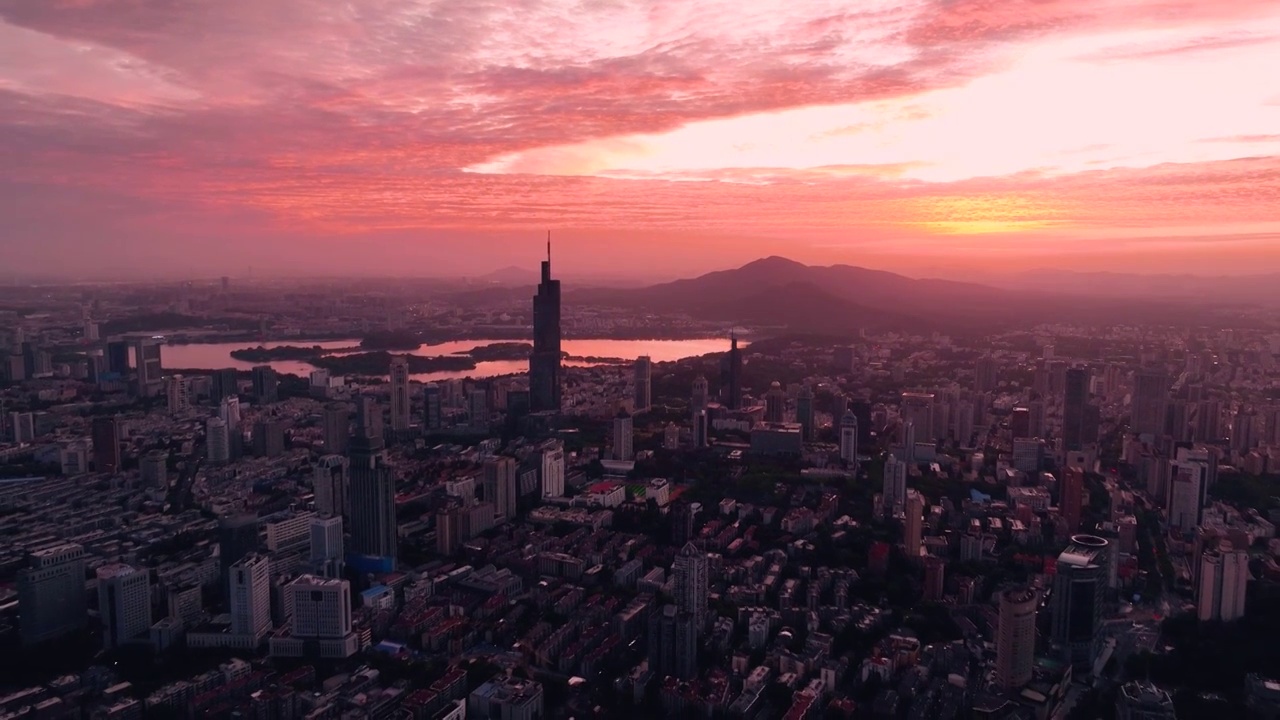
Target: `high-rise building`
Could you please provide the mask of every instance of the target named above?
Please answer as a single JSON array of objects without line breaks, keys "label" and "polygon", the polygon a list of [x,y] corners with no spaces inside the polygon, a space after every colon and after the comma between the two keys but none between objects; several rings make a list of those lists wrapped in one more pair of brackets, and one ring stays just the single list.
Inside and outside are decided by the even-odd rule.
[{"label": "high-rise building", "polygon": [[691,411],[706,410],[709,400],[709,385],[705,376],[700,374],[695,377],[692,386],[692,390],[690,403]]},{"label": "high-rise building", "polygon": [[380,440],[375,441],[357,436],[352,443],[348,481],[350,521],[351,552],[356,555],[384,559],[394,566],[398,545],[394,476],[382,449]]},{"label": "high-rise building", "polygon": [[1027,437],[1038,438],[1046,438],[1045,425],[1045,406],[1043,401],[1039,400],[1033,400],[1027,404],[1029,422],[1028,433]]},{"label": "high-rise building", "polygon": [[1002,690],[1009,691],[1023,687],[1032,679],[1036,639],[1036,617],[1039,600],[1037,592],[1032,587],[1021,587],[1000,592],[997,638],[996,683]]},{"label": "high-rise building", "polygon": [[682,545],[688,542],[693,537],[695,513],[691,504],[686,502],[679,502],[673,506],[671,513],[672,519],[672,543]]},{"label": "high-rise building", "polygon": [[924,576],[923,599],[927,601],[940,601],[943,597],[945,577],[945,561],[940,557],[929,555],[924,558]]},{"label": "high-rise building", "polygon": [[117,417],[98,416],[93,419],[91,430],[95,471],[101,473],[116,473],[120,471],[122,464],[120,423]]},{"label": "high-rise building", "polygon": [[689,541],[681,548],[673,564],[674,590],[676,605],[680,612],[690,614],[694,619],[700,633],[707,615],[707,609],[709,578],[709,562],[707,556]]},{"label": "high-rise building", "polygon": [[424,409],[423,430],[428,433],[440,431],[443,427],[443,399],[441,387],[435,383],[428,383],[424,388]]},{"label": "high-rise building", "polygon": [[115,648],[128,641],[147,636],[151,625],[151,598],[149,572],[146,568],[136,568],[123,564],[110,564],[99,567],[96,571],[98,594],[98,607],[103,626],[103,640],[105,649]]},{"label": "high-rise building", "polygon": [[565,491],[565,458],[563,444],[557,440],[552,440],[542,446],[539,461],[539,480],[541,488],[541,496],[545,498],[564,496]]},{"label": "high-rise building", "polygon": [[483,388],[473,388],[468,395],[468,416],[469,427],[474,431],[485,432],[489,429],[490,415],[487,390]]},{"label": "high-rise building", "polygon": [[975,392],[981,394],[995,391],[998,384],[998,362],[990,355],[982,355],[975,363]]},{"label": "high-rise building", "polygon": [[[36,435],[34,414],[29,412],[25,413],[14,412],[10,414],[11,435],[14,442],[19,444],[34,442]],[[94,433],[95,438],[97,426],[95,418]],[[96,457],[96,443],[95,445],[95,459]]]},{"label": "high-rise building", "polygon": [[348,407],[345,403],[337,402],[332,402],[325,405],[323,412],[324,449],[326,453],[341,455],[346,453],[348,448],[350,435],[350,420]]},{"label": "high-rise building", "polygon": [[315,506],[317,514],[322,517],[345,517],[349,511],[347,472],[348,462],[346,457],[334,454],[319,457],[314,469],[312,479]]},{"label": "high-rise building", "polygon": [[784,421],[785,401],[785,393],[781,386],[780,382],[774,380],[765,396],[765,421],[772,423],[780,423]]},{"label": "high-rise building", "polygon": [[80,545],[66,544],[39,550],[28,555],[28,567],[18,573],[17,582],[20,634],[24,645],[31,645],[54,639],[83,629],[87,624],[85,584],[84,550]]},{"label": "high-rise building", "polygon": [[1131,430],[1137,434],[1159,435],[1164,431],[1165,410],[1170,382],[1168,377],[1163,371],[1143,369],[1135,372],[1133,393],[1131,401]]},{"label": "high-rise building", "polygon": [[1198,618],[1203,622],[1214,621],[1231,622],[1244,616],[1247,585],[1249,577],[1248,552],[1229,550],[1224,551],[1206,550],[1201,555],[1196,597]]},{"label": "high-rise building", "polygon": [[516,482],[516,462],[512,457],[498,456],[485,461],[483,478],[484,500],[494,504],[494,523],[499,524],[516,520],[518,490]]},{"label": "high-rise building", "polygon": [[1030,433],[1030,410],[1025,407],[1015,407],[1011,412],[1009,419],[1010,434],[1012,440],[1026,439],[1032,437]]},{"label": "high-rise building", "polygon": [[1201,461],[1181,458],[1170,463],[1171,474],[1169,483],[1168,516],[1169,526],[1179,528],[1185,533],[1191,532],[1200,522],[1207,481],[1207,465]]},{"label": "high-rise building", "polygon": [[1232,450],[1241,455],[1247,454],[1256,444],[1256,439],[1260,434],[1256,414],[1241,407],[1232,419],[1231,438],[1231,444]]},{"label": "high-rise building", "polygon": [[268,365],[260,365],[252,368],[252,390],[256,404],[265,405],[279,401],[278,378],[276,371]]},{"label": "high-rise building", "polygon": [[389,371],[391,400],[390,407],[392,431],[398,435],[410,430],[410,388],[408,359],[404,356],[397,356],[392,358]]},{"label": "high-rise building", "polygon": [[1270,405],[1263,409],[1263,422],[1264,428],[1262,436],[1264,444],[1271,446],[1280,446],[1280,405]]},{"label": "high-rise building", "polygon": [[165,380],[167,404],[168,411],[172,414],[180,414],[189,411],[191,407],[191,388],[189,379],[180,374],[168,376]]},{"label": "high-rise building", "polygon": [[1083,469],[1070,467],[1063,470],[1060,488],[1060,511],[1064,519],[1069,533],[1074,533],[1080,529],[1081,516],[1083,508],[1084,480]]},{"label": "high-rise building", "polygon": [[211,379],[211,389],[210,398],[213,403],[220,403],[226,398],[238,395],[238,371],[234,368],[226,368],[213,371]]},{"label": "high-rise building", "polygon": [[737,410],[741,408],[742,392],[741,384],[742,366],[742,354],[739,348],[736,334],[731,333],[731,347],[722,364],[722,375],[721,388],[722,400],[727,408],[731,410]]},{"label": "high-rise building", "polygon": [[561,362],[561,296],[560,281],[551,278],[551,250],[548,232],[547,259],[541,264],[541,280],[533,301],[533,346],[530,356],[530,410],[535,413],[548,411],[559,412],[561,408]]},{"label": "high-rise building", "polygon": [[219,416],[226,424],[230,432],[235,433],[239,432],[241,420],[240,405],[238,396],[233,395],[225,398],[220,402],[219,409]]},{"label": "high-rise building", "polygon": [[270,563],[267,556],[251,552],[229,568],[229,590],[231,622],[231,632],[235,635],[251,637],[258,641],[271,630],[271,601]]},{"label": "high-rise building", "polygon": [[883,514],[890,515],[905,511],[906,505],[906,464],[901,462],[893,455],[889,455],[883,467],[882,492],[881,502]]},{"label": "high-rise building", "polygon": [[1063,449],[1067,451],[1078,451],[1097,441],[1096,433],[1093,438],[1088,436],[1086,419],[1090,393],[1089,389],[1090,375],[1089,370],[1082,368],[1069,368],[1065,374],[1065,381],[1063,415]]},{"label": "high-rise building", "polygon": [[284,429],[283,425],[280,421],[273,418],[261,418],[253,423],[253,450],[256,457],[277,457],[283,454],[285,450]]},{"label": "high-rise building", "polygon": [[230,567],[245,557],[257,551],[259,544],[259,526],[257,516],[250,514],[231,515],[220,519],[218,533],[220,565],[224,576],[229,571]]},{"label": "high-rise building", "polygon": [[652,405],[652,362],[650,356],[639,356],[635,362],[634,367],[634,383],[635,389],[633,410],[637,413],[644,412],[650,409]]},{"label": "high-rise building", "polygon": [[925,437],[931,440],[936,440],[936,437],[929,437],[934,431],[934,416],[936,399],[934,393],[906,392],[902,395],[899,411],[904,426],[909,423],[913,424],[918,437]]},{"label": "high-rise building", "polygon": [[206,454],[208,461],[212,464],[221,464],[229,462],[231,457],[230,436],[226,421],[219,417],[211,417],[206,420]]},{"label": "high-rise building", "polygon": [[697,643],[698,627],[696,619],[689,613],[680,611],[676,605],[665,605],[650,615],[648,623],[648,667],[659,679],[671,676],[683,679],[693,679],[697,674]]},{"label": "high-rise building", "polygon": [[900,428],[902,449],[905,461],[909,464],[915,464],[916,458],[917,429],[914,421],[906,420]]},{"label": "high-rise building", "polygon": [[624,409],[620,409],[613,422],[613,437],[612,456],[614,460],[627,461],[633,459],[633,418]]},{"label": "high-rise building", "polygon": [[167,466],[169,457],[168,453],[162,450],[152,450],[143,455],[140,461],[140,478],[143,486],[151,488],[164,488],[168,487]]},{"label": "high-rise building", "polygon": [[309,560],[314,573],[327,578],[342,577],[345,559],[343,536],[343,523],[340,515],[326,517],[318,516],[311,518],[309,530]]},{"label": "high-rise building", "polygon": [[345,658],[355,654],[359,648],[359,639],[352,629],[352,614],[349,584],[347,580],[303,575],[290,582],[286,589],[293,610],[290,632],[287,638],[272,638],[271,654],[277,656],[300,656],[311,654],[324,658]]},{"label": "high-rise building", "polygon": [[149,395],[155,394],[151,389],[158,388],[163,379],[163,372],[161,354],[163,340],[156,338],[148,338],[135,341],[135,367],[137,375],[137,382],[140,394]]},{"label": "high-rise building", "polygon": [[847,411],[839,421],[840,457],[846,464],[853,465],[857,463],[859,428],[857,417],[851,411]]},{"label": "high-rise building", "polygon": [[920,493],[914,490],[908,490],[905,495],[904,508],[904,537],[903,542],[905,553],[908,559],[914,561],[919,559],[921,554],[923,538],[923,524],[924,498]]},{"label": "high-rise building", "polygon": [[803,435],[806,442],[816,439],[816,431],[814,397],[811,387],[806,384],[799,389],[796,400],[796,422],[801,425]]},{"label": "high-rise building", "polygon": [[1062,651],[1064,659],[1074,665],[1087,665],[1093,662],[1097,650],[1096,643],[1101,628],[1105,589],[1108,585],[1110,548],[1107,540],[1096,536],[1080,534],[1074,536],[1066,549],[1059,555],[1053,582],[1051,639]]},{"label": "high-rise building", "polygon": [[709,444],[709,428],[707,410],[698,410],[694,412],[692,420],[692,439],[694,448],[706,448]]},{"label": "high-rise building", "polygon": [[109,341],[106,348],[106,366],[109,373],[116,374],[123,378],[129,374],[130,368],[130,346],[127,340]]}]

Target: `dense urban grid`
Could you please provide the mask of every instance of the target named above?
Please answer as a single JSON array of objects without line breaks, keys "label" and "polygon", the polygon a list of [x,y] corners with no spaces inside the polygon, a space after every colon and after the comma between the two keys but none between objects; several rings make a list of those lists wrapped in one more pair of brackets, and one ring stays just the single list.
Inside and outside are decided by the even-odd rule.
[{"label": "dense urban grid", "polygon": [[[831,335],[563,299],[548,253],[531,306],[526,288],[460,287],[420,301],[412,284],[210,282],[173,285],[6,288],[0,296],[3,425],[0,473],[0,718],[654,718],[1140,718],[1280,716],[1280,538],[1280,329],[1242,311],[1233,326],[1058,324],[928,333],[877,327]],[[683,340],[711,337],[721,350],[682,358],[572,356],[568,338]],[[237,342],[225,365],[173,366],[171,353]],[[432,352],[433,343],[486,340],[461,352]],[[485,375],[485,362],[526,364],[528,369]]]}]

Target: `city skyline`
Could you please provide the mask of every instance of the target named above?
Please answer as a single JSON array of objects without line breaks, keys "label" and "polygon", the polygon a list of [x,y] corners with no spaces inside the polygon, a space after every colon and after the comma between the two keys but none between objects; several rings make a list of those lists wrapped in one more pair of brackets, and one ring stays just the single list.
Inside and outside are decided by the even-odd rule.
[{"label": "city skyline", "polygon": [[365,273],[394,264],[466,275],[529,262],[531,234],[554,227],[565,276],[622,269],[650,276],[673,263],[694,274],[778,253],[808,263],[842,263],[933,275],[1057,268],[1235,275],[1280,270],[1280,134],[1280,88],[1239,69],[1264,67],[1277,50],[1280,8],[1270,2],[956,2],[872,3],[851,14],[838,5],[755,2],[733,8],[737,23],[723,23],[720,3],[599,5],[576,11],[559,2],[532,3],[521,18],[494,7],[388,0],[331,7],[308,0],[285,0],[266,9],[234,2],[181,10],[159,3],[2,1],[0,9],[0,205],[0,240],[13,273],[113,276],[224,274],[250,266],[266,274]]}]

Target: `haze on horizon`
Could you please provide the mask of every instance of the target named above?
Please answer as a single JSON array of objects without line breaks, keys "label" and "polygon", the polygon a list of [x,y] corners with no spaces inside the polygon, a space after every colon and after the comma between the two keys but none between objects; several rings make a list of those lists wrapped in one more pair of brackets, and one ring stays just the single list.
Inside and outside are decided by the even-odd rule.
[{"label": "haze on horizon", "polygon": [[780,0],[525,0],[517,4],[476,0],[234,0],[176,3],[166,0],[0,0],[0,273],[106,277],[242,274],[474,275],[513,265],[535,268],[548,227],[556,234],[557,272],[671,279],[778,255],[813,264],[847,263],[919,276],[968,277],[1046,267],[1091,271],[1230,275],[1280,271],[1280,4],[1272,0],[893,0],[784,2]]}]

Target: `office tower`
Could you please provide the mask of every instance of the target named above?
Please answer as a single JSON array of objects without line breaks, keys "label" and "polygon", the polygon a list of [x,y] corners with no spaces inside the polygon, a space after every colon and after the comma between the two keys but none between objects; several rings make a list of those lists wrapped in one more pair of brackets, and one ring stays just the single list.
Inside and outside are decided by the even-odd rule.
[{"label": "office tower", "polygon": [[1051,639],[1061,650],[1066,661],[1074,665],[1087,665],[1093,662],[1096,650],[1095,644],[1101,625],[1105,589],[1108,583],[1110,545],[1105,539],[1090,535],[1079,534],[1072,537],[1068,546],[1058,557],[1056,571],[1053,579]]},{"label": "office tower", "polygon": [[1197,615],[1201,622],[1215,621],[1232,622],[1244,616],[1247,585],[1249,577],[1248,552],[1229,550],[1223,551],[1205,550],[1200,557],[1200,569],[1197,587]]},{"label": "office tower", "polygon": [[429,383],[424,388],[424,412],[423,427],[425,432],[439,432],[443,427],[443,399],[440,385],[433,383]]},{"label": "office tower", "polygon": [[1024,407],[1016,407],[1011,411],[1009,422],[1011,439],[1015,440],[1028,438],[1032,437],[1030,433],[1030,412],[1028,408]]},{"label": "office tower", "polygon": [[277,374],[274,369],[267,365],[260,365],[252,368],[252,391],[256,405],[267,405],[279,401],[278,380]]},{"label": "office tower", "polygon": [[545,498],[563,496],[565,492],[565,458],[563,444],[557,440],[553,440],[544,445],[540,453],[539,470],[539,479],[541,487],[541,496]]},{"label": "office tower", "polygon": [[735,333],[731,333],[731,346],[729,352],[722,362],[721,375],[721,389],[722,399],[726,407],[731,410],[737,410],[741,408],[742,389],[741,390],[742,356]]},{"label": "office tower", "polygon": [[1256,438],[1259,434],[1255,415],[1241,407],[1233,418],[1231,432],[1231,444],[1232,450],[1241,455],[1247,454],[1256,444]]},{"label": "office tower", "polygon": [[323,577],[331,578],[342,577],[345,559],[343,537],[343,524],[341,515],[328,516],[316,516],[311,519],[309,530],[309,559],[313,572]]},{"label": "office tower", "polygon": [[686,502],[680,502],[672,507],[672,544],[683,545],[693,538],[694,531],[694,515],[693,506]]},{"label": "office tower", "polygon": [[207,418],[205,425],[206,453],[207,460],[213,464],[221,464],[229,462],[231,457],[230,436],[226,422],[218,417]]},{"label": "office tower", "polygon": [[693,444],[695,448],[703,448],[709,446],[709,432],[707,410],[699,410],[694,413],[692,431]]},{"label": "office tower", "polygon": [[620,409],[613,422],[613,437],[612,456],[614,460],[627,461],[633,459],[633,419],[624,409]]},{"label": "office tower", "polygon": [[550,241],[548,232],[547,259],[541,264],[541,280],[533,301],[533,347],[529,359],[530,406],[531,412],[561,411],[561,310],[560,281],[551,278],[551,264]]},{"label": "office tower", "polygon": [[341,455],[346,453],[349,445],[350,431],[350,422],[348,406],[344,403],[335,402],[326,404],[323,413],[324,443],[325,453]]},{"label": "office tower", "polygon": [[1097,437],[1088,437],[1086,431],[1086,410],[1089,400],[1089,387],[1090,375],[1088,370],[1081,368],[1069,368],[1065,374],[1065,381],[1063,415],[1063,449],[1067,451],[1078,451],[1097,441]]},{"label": "office tower", "polygon": [[652,405],[652,386],[651,382],[652,366],[651,358],[647,356],[640,356],[634,363],[634,380],[635,390],[633,411],[638,413],[648,411]]},{"label": "office tower", "polygon": [[707,614],[709,578],[709,565],[707,556],[689,541],[680,550],[673,564],[674,590],[676,605],[680,612],[692,615],[700,633]]},{"label": "office tower", "polygon": [[310,372],[308,390],[311,397],[320,398],[324,398],[328,397],[331,383],[331,379],[329,371],[325,369],[318,369]]},{"label": "office tower", "polygon": [[1204,400],[1197,405],[1195,415],[1195,427],[1194,438],[1196,442],[1213,442],[1222,438],[1223,434],[1221,424],[1222,409],[1220,400]]},{"label": "office tower", "polygon": [[1153,370],[1138,370],[1134,376],[1134,387],[1131,404],[1131,430],[1136,434],[1158,435],[1163,432],[1168,390],[1170,386],[1169,378],[1161,371]]},{"label": "office tower", "polygon": [[1206,484],[1207,466],[1203,461],[1187,459],[1178,459],[1171,463],[1171,474],[1169,486],[1168,515],[1170,526],[1179,528],[1185,533],[1191,532],[1200,522]]},{"label": "office tower", "polygon": [[369,395],[360,395],[356,401],[356,426],[355,439],[364,439],[380,448],[383,446],[383,419],[380,405],[374,397]]},{"label": "office tower", "polygon": [[1263,411],[1263,422],[1264,426],[1263,439],[1263,443],[1267,445],[1280,447],[1280,405],[1269,405]]},{"label": "office tower", "polygon": [[324,658],[345,658],[355,654],[359,646],[358,636],[353,632],[350,585],[347,580],[303,575],[290,582],[286,590],[293,611],[289,638],[296,642],[272,642],[272,655],[299,656],[306,654],[314,645],[314,654]]},{"label": "office tower", "polygon": [[657,678],[675,677],[683,679],[693,679],[697,674],[697,643],[698,627],[696,619],[689,613],[681,612],[677,606],[668,604],[650,615],[648,623],[648,666]]},{"label": "office tower", "polygon": [[924,576],[923,599],[927,601],[939,601],[943,598],[945,574],[945,561],[941,558],[928,554],[924,559]]},{"label": "office tower", "polygon": [[347,516],[349,509],[347,473],[348,463],[346,457],[334,454],[319,457],[314,469],[312,479],[315,506],[317,514],[322,517]]},{"label": "office tower", "polygon": [[[25,413],[14,412],[10,414],[12,436],[14,443],[29,443],[35,440],[35,429],[34,414],[29,412]],[[96,431],[97,426],[95,421],[94,427]],[[95,460],[96,458],[96,444],[95,446]]]},{"label": "office tower", "polygon": [[134,347],[135,351],[135,367],[137,374],[137,380],[140,393],[151,394],[149,389],[159,386],[163,378],[163,373],[161,356],[162,340],[154,338],[136,340]]},{"label": "office tower", "polygon": [[1026,685],[1032,678],[1036,639],[1036,620],[1039,597],[1033,588],[1024,586],[1000,592],[997,638],[996,683],[1004,691],[1016,690]]},{"label": "office tower", "polygon": [[234,433],[239,431],[241,419],[240,409],[240,405],[238,396],[233,395],[225,398],[220,402],[219,409],[219,416],[226,424],[230,432]]},{"label": "office tower", "polygon": [[985,355],[977,359],[975,366],[975,392],[982,394],[996,391],[998,383],[998,364],[992,355]]},{"label": "office tower", "polygon": [[1029,419],[1028,437],[1037,438],[1046,438],[1045,425],[1045,406],[1043,401],[1037,400],[1033,400],[1027,404]]},{"label": "office tower", "polygon": [[79,475],[89,472],[89,451],[87,443],[79,441],[73,441],[61,446],[59,453],[59,461],[62,474],[68,477]]},{"label": "office tower", "polygon": [[784,421],[785,399],[785,394],[779,381],[774,381],[771,385],[765,397],[765,422],[780,423]]},{"label": "office tower", "polygon": [[148,635],[151,624],[151,598],[149,572],[146,568],[136,568],[123,564],[110,564],[99,567],[96,571],[98,594],[98,609],[102,621],[104,648],[109,649],[117,647],[127,641]]},{"label": "office tower", "polygon": [[258,419],[253,425],[252,436],[254,454],[258,457],[277,457],[283,454],[285,450],[284,431],[283,425],[280,421],[270,418]]},{"label": "office tower", "polygon": [[152,450],[143,455],[140,461],[140,477],[143,486],[151,488],[164,488],[168,487],[167,466],[169,457],[168,453],[162,450]]},{"label": "office tower", "polygon": [[885,462],[883,469],[881,505],[883,514],[889,515],[904,511],[906,503],[906,464],[901,462],[893,455],[889,455]]},{"label": "office tower", "polygon": [[487,432],[489,428],[490,415],[487,390],[483,388],[473,388],[468,395],[468,407],[469,427],[474,431]]},{"label": "office tower", "polygon": [[904,518],[903,541],[905,553],[908,559],[914,561],[920,558],[922,548],[924,499],[920,493],[914,490],[909,490],[905,493],[904,506]]},{"label": "office tower", "polygon": [[28,555],[28,567],[18,573],[17,582],[20,633],[23,645],[31,645],[54,639],[83,629],[87,624],[85,589],[84,549],[78,544],[65,544],[37,551]]},{"label": "office tower", "polygon": [[851,465],[856,464],[857,460],[859,428],[857,418],[851,411],[847,411],[841,419],[839,424],[840,450],[840,457],[847,464]]},{"label": "office tower", "polygon": [[391,403],[390,401],[391,425],[392,431],[398,435],[405,433],[410,429],[410,392],[408,359],[404,356],[397,356],[392,358],[389,371]]},{"label": "office tower", "polygon": [[91,429],[94,463],[95,471],[101,473],[116,473],[120,471],[122,464],[120,423],[116,417],[98,416],[93,419]]},{"label": "office tower", "polygon": [[1084,474],[1082,469],[1073,467],[1063,470],[1060,488],[1060,511],[1066,524],[1068,533],[1076,533],[1080,528],[1081,516],[1083,508],[1084,480]]},{"label": "office tower", "polygon": [[225,398],[238,396],[238,371],[234,368],[226,368],[213,371],[211,379],[211,389],[210,398],[213,403],[221,403]]},{"label": "office tower", "polygon": [[814,440],[816,436],[814,400],[812,389],[807,385],[803,385],[798,392],[796,402],[796,422],[802,426],[802,433],[806,441]]},{"label": "office tower", "polygon": [[468,696],[465,717],[499,720],[541,720],[545,717],[542,686],[538,682],[506,675],[499,675],[475,690]]},{"label": "office tower", "polygon": [[381,442],[357,436],[352,443],[348,481],[350,516],[351,552],[356,555],[385,559],[392,567],[397,556],[398,544],[394,475],[381,448]]},{"label": "office tower", "polygon": [[231,624],[231,632],[236,635],[261,639],[271,628],[271,590],[269,561],[267,556],[256,553],[250,553],[229,567],[229,589]]},{"label": "office tower", "polygon": [[126,377],[130,370],[130,347],[127,341],[120,340],[108,342],[106,348],[106,368],[109,373],[117,374],[122,377]]},{"label": "office tower", "polygon": [[512,457],[499,456],[486,461],[483,468],[484,472],[483,480],[484,500],[493,503],[495,511],[493,523],[498,524],[516,520],[518,491],[516,483],[516,462]]},{"label": "office tower", "polygon": [[959,401],[956,406],[956,410],[953,416],[954,430],[954,437],[960,447],[965,448],[972,447],[971,442],[974,436],[976,407],[972,401],[965,399]]},{"label": "office tower", "polygon": [[224,577],[232,565],[259,549],[259,529],[257,516],[250,514],[241,514],[223,517],[219,521],[218,535],[220,567]]},{"label": "office tower", "polygon": [[1117,692],[1115,720],[1177,720],[1176,708],[1170,694],[1149,682],[1131,681],[1121,686]]},{"label": "office tower", "polygon": [[692,413],[701,410],[705,410],[708,405],[709,399],[709,385],[705,376],[700,374],[695,377],[692,385],[692,389],[690,405]]},{"label": "office tower", "polygon": [[902,446],[905,462],[911,464],[915,464],[916,426],[914,422],[909,420],[904,422],[901,428],[901,438]]},{"label": "office tower", "polygon": [[930,440],[936,440],[936,437],[929,437],[934,431],[935,394],[929,393],[906,392],[902,394],[899,413],[904,425],[912,423],[918,436],[926,437]]},{"label": "office tower", "polygon": [[460,502],[454,501],[437,511],[436,518],[436,530],[437,552],[443,556],[452,556],[458,549],[470,536],[469,507],[465,504],[467,500]]},{"label": "office tower", "polygon": [[1176,442],[1189,442],[1193,441],[1191,415],[1191,408],[1188,402],[1182,399],[1170,400],[1167,407],[1166,424],[1165,432]]},{"label": "office tower", "polygon": [[191,406],[191,395],[190,384],[187,378],[179,374],[170,376],[166,380],[167,409],[172,414],[180,414],[189,411]]}]

